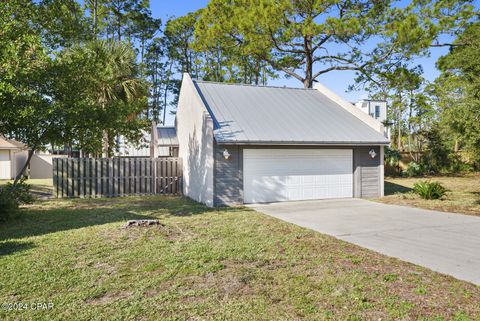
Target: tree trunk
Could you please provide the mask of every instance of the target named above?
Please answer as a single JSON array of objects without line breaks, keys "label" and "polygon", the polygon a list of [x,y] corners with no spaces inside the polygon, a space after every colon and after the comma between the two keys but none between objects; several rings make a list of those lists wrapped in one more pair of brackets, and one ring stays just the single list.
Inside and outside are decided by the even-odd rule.
[{"label": "tree trunk", "polygon": [[167,107],[168,87],[170,83],[170,79],[173,65],[173,59],[170,63],[168,74],[166,78],[166,81],[164,95],[164,103],[163,118],[162,125],[165,126],[166,111]]},{"label": "tree trunk", "polygon": [[103,145],[102,157],[108,158],[109,156],[109,136],[107,130],[104,130],[103,133]]},{"label": "tree trunk", "polygon": [[184,49],[184,54],[185,64],[184,71],[182,72],[190,73],[190,67],[189,65],[190,61],[190,57],[188,53],[188,49],[186,46]]},{"label": "tree trunk", "polygon": [[15,186],[25,173],[25,172],[29,165],[32,157],[35,151],[36,147],[35,146],[31,149],[29,150],[27,159],[22,169],[16,176],[13,184],[14,184]]},{"label": "tree trunk", "polygon": [[142,36],[141,43],[141,64],[145,63],[144,62],[144,55],[145,41],[145,37]]},{"label": "tree trunk", "polygon": [[398,131],[397,144],[398,150],[401,150],[401,120],[399,115],[398,123],[397,128],[398,126]]},{"label": "tree trunk", "polygon": [[98,0],[93,0],[93,14],[92,12],[93,20],[93,35],[94,39],[96,39],[97,33],[97,24],[98,14],[97,12]]},{"label": "tree trunk", "polygon": [[306,36],[304,39],[304,47],[306,59],[305,70],[305,77],[303,82],[305,88],[312,88],[313,86],[313,60],[312,45],[312,41],[310,36]]},{"label": "tree trunk", "polygon": [[414,161],[418,163],[418,155],[416,156],[413,155],[412,144],[412,130],[411,119],[413,115],[413,97],[412,99],[413,94],[414,93],[410,92],[409,112],[408,125],[408,145],[409,153],[414,160]]}]

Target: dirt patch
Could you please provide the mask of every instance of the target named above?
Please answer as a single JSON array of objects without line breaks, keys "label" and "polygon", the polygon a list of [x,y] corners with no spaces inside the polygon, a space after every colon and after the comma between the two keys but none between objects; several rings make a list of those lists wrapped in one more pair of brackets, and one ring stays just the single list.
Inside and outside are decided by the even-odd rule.
[{"label": "dirt patch", "polygon": [[165,225],[159,222],[161,221],[157,220],[146,219],[144,220],[129,220],[124,226],[124,228],[144,227],[162,226],[164,226]]},{"label": "dirt patch", "polygon": [[[241,297],[253,295],[255,294],[255,290],[250,283],[254,278],[254,276],[249,275],[247,267],[233,266],[227,266],[223,269],[214,273],[208,273],[203,276],[191,276],[184,279],[179,290],[183,290],[212,291],[216,294],[218,299],[222,299],[230,297]],[[254,269],[253,265],[249,264],[253,270]]]}]

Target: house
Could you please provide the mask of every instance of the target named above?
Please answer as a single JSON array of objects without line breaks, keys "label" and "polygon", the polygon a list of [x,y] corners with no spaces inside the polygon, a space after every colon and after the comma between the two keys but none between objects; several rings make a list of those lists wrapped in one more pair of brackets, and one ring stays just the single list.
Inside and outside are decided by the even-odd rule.
[{"label": "house", "polygon": [[[117,143],[119,146],[118,150],[115,152],[115,156],[120,157],[174,157],[178,156],[178,141],[176,135],[176,131],[175,127],[169,126],[165,126],[157,127],[156,125],[151,129],[155,128],[157,133],[144,131],[143,137],[139,144],[131,144],[122,136],[117,137]],[[156,141],[156,150],[152,150],[152,141]]]},{"label": "house", "polygon": [[317,83],[315,89],[306,89],[244,85],[208,82],[193,80],[185,73],[182,83],[176,117],[176,132],[180,156],[183,160],[184,183],[183,190],[185,195],[209,206],[251,203],[353,197],[383,197],[383,148],[390,142],[385,137],[383,124],[360,110],[322,85]]},{"label": "house", "polygon": [[23,144],[17,141],[0,136],[0,179],[14,179],[17,175],[23,168],[28,156],[28,152],[27,147]]},{"label": "house", "polygon": [[[364,99],[354,103],[355,106],[364,112],[385,125],[387,121],[387,102],[384,100],[378,100]],[[390,140],[390,127],[386,126],[384,134]]]},{"label": "house", "polygon": [[382,100],[375,100],[365,99],[360,101],[356,103],[355,102],[355,106],[372,117],[381,122],[382,122],[386,121],[387,117],[387,106],[386,101]]}]

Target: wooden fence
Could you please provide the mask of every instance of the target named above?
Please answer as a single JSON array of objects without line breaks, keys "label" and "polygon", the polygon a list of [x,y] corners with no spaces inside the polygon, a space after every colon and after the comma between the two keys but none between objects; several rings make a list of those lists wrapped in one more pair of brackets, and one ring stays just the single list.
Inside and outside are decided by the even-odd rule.
[{"label": "wooden fence", "polygon": [[54,196],[58,198],[73,197],[114,197],[132,195],[150,195],[154,194],[177,195],[182,194],[182,158],[62,158],[54,158],[53,163],[53,174]]}]

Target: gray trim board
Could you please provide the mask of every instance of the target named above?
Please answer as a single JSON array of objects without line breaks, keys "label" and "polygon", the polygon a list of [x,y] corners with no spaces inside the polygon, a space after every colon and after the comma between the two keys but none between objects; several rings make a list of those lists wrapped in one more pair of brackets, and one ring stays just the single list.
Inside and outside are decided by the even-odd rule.
[{"label": "gray trim board", "polygon": [[[239,146],[227,146],[215,144],[214,149],[214,206],[222,206],[236,204],[243,204],[243,148]],[[223,152],[226,147],[230,154],[230,158],[226,161],[223,155]]]},{"label": "gray trim board", "polygon": [[[380,197],[381,195],[380,177],[381,163],[380,159],[381,155],[380,148],[379,146],[371,146],[367,147],[358,147],[354,148],[354,159],[353,163],[354,179],[354,197],[363,198]],[[368,152],[373,148],[375,151],[376,157],[372,159]]]}]

